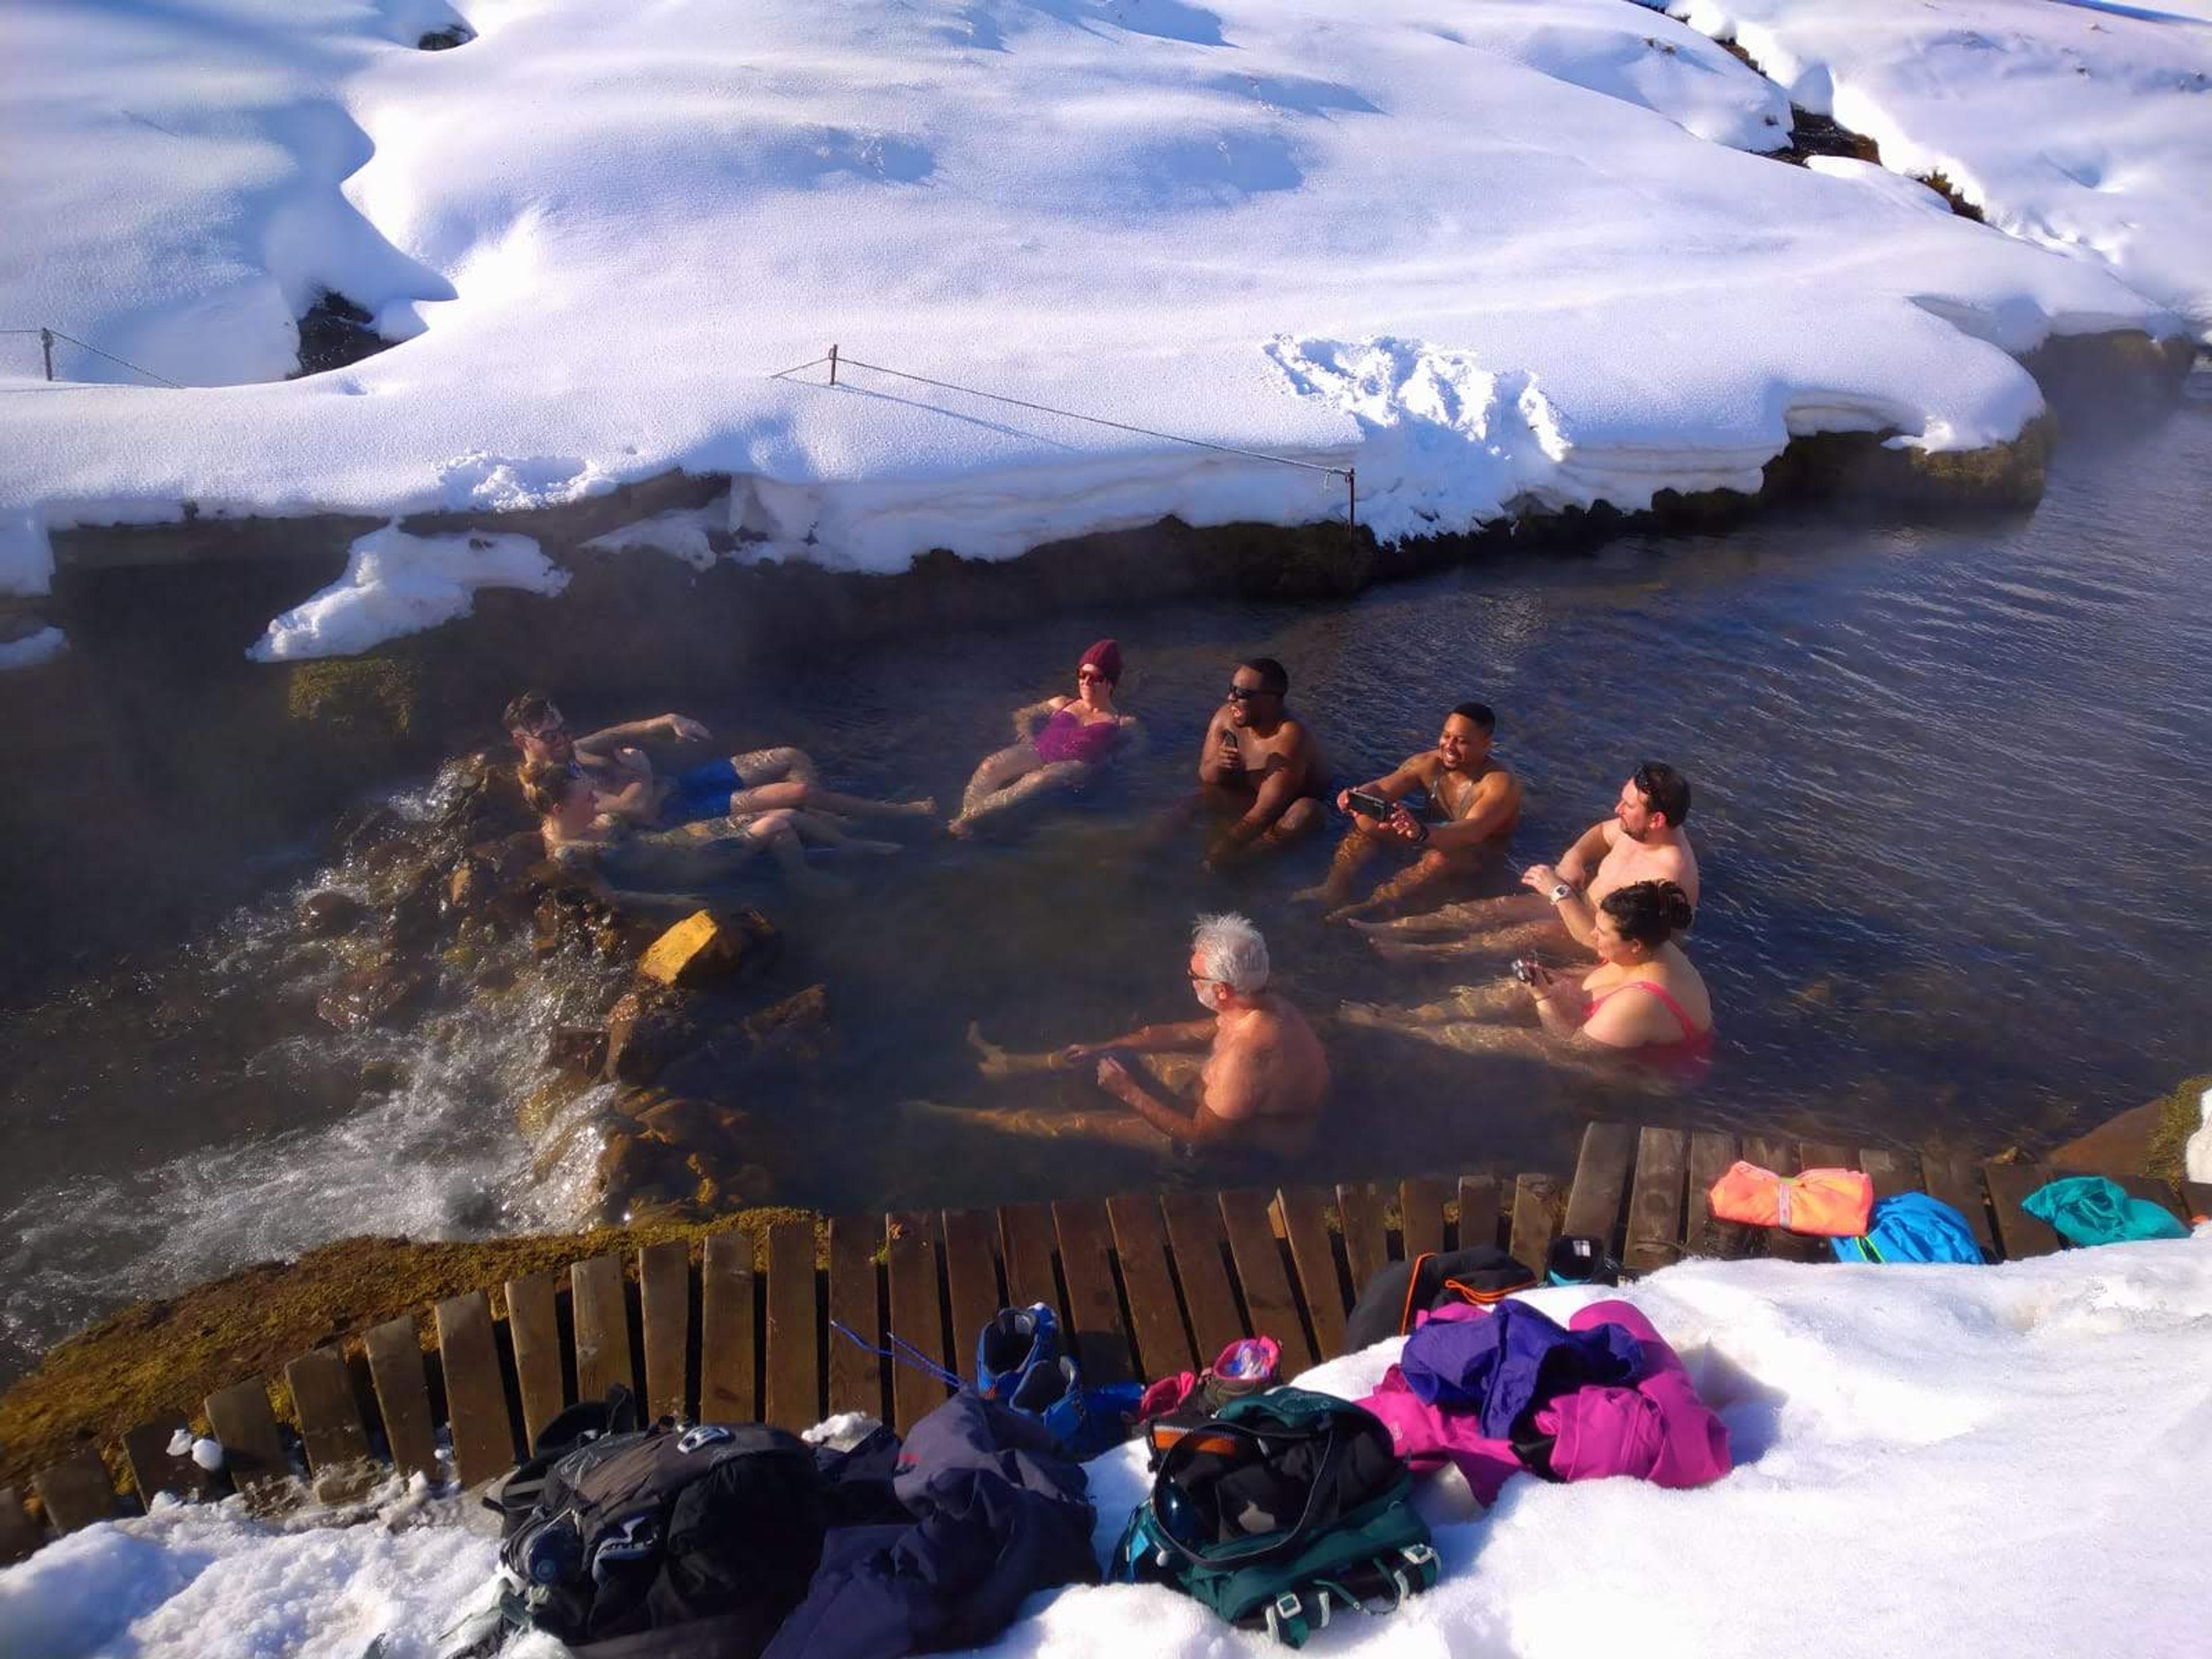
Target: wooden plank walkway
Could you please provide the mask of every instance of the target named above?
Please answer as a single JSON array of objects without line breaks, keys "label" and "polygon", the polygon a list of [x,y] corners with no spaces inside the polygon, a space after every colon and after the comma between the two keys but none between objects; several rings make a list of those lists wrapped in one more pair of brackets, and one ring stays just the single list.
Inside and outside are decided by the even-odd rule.
[{"label": "wooden plank walkway", "polygon": [[[1943,1146],[1910,1150],[1593,1122],[1571,1175],[1426,1172],[1392,1183],[1128,1195],[971,1210],[777,1220],[761,1243],[732,1229],[708,1235],[697,1252],[670,1242],[629,1256],[603,1255],[459,1297],[298,1356],[281,1369],[290,1413],[280,1421],[264,1378],[245,1378],[208,1398],[198,1417],[226,1445],[227,1470],[213,1479],[166,1449],[185,1411],[155,1415],[111,1449],[87,1445],[0,1496],[0,1564],[21,1557],[53,1534],[143,1508],[143,1492],[205,1499],[236,1486],[276,1502],[291,1480],[371,1471],[379,1462],[472,1486],[504,1472],[557,1412],[617,1382],[641,1392],[650,1413],[807,1427],[830,1411],[866,1411],[904,1431],[947,1395],[943,1379],[873,1352],[895,1337],[951,1372],[971,1376],[976,1333],[1000,1305],[1046,1302],[1058,1312],[1089,1378],[1155,1377],[1206,1365],[1232,1340],[1264,1332],[1281,1343],[1287,1373],[1340,1353],[1357,1291],[1382,1267],[1433,1251],[1501,1243],[1539,1273],[1556,1237],[1592,1237],[1633,1276],[1692,1255],[1828,1259],[1826,1241],[1713,1221],[1705,1205],[1710,1185],[1739,1155],[1784,1172],[1837,1164],[1865,1170],[1880,1196],[1923,1189],[1962,1210],[1992,1261],[2049,1254],[2063,1244],[2021,1202],[2057,1172],[2036,1164],[1982,1163]],[[2212,1188],[2114,1176],[2124,1188],[2186,1218],[2212,1211]],[[119,1493],[109,1469],[130,1471]]]}]

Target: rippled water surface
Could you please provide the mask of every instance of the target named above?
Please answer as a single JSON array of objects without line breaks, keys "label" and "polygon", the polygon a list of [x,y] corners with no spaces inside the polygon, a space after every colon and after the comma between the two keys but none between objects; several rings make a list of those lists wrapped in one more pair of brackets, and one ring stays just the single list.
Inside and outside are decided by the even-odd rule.
[{"label": "rippled water surface", "polygon": [[[1550,858],[1605,810],[1637,760],[1664,757],[1691,774],[1706,898],[1692,952],[1712,986],[1721,1043],[1713,1074],[1693,1094],[1671,1097],[1358,1032],[1331,1037],[1340,1084],[1327,1133],[1299,1175],[1319,1180],[1429,1168],[1565,1169],[1578,1126],[1593,1115],[1917,1144],[1936,1133],[1978,1148],[2051,1139],[2165,1089],[2207,1060],[2208,741],[2212,739],[2211,396],[2200,370],[2194,399],[2161,428],[2111,447],[2072,442],[2032,519],[1900,528],[1805,516],[1714,538],[1637,538],[1587,556],[1502,561],[1326,608],[1208,604],[902,641],[695,707],[736,748],[799,742],[852,787],[953,798],[976,757],[1006,740],[1008,709],[1054,690],[1091,637],[1118,634],[1131,665],[1122,702],[1150,723],[1152,746],[1092,798],[1000,845],[923,842],[860,877],[860,898],[806,909],[765,898],[793,940],[782,983],[830,982],[840,1049],[789,1197],[830,1209],[981,1202],[1263,1176],[1051,1140],[1005,1142],[973,1127],[973,1107],[1073,1103],[1077,1083],[983,1084],[962,1036],[971,1019],[1011,1046],[1045,1047],[1187,1013],[1182,936],[1199,908],[1244,908],[1267,930],[1284,987],[1309,1008],[1434,997],[1463,975],[1388,964],[1285,902],[1317,873],[1325,849],[1225,881],[1204,874],[1194,840],[1142,854],[1133,844],[1154,808],[1184,788],[1200,732],[1240,654],[1278,656],[1344,780],[1376,773],[1430,740],[1446,707],[1474,696],[1500,711],[1499,753],[1530,785],[1513,862]],[[46,1341],[121,1301],[349,1232],[459,1236],[563,1224],[580,1213],[577,1168],[537,1169],[512,1120],[565,994],[554,987],[490,1010],[453,1005],[408,1031],[341,1039],[318,1026],[276,942],[300,869],[262,906],[152,970],[92,981],[0,1018],[0,1116],[11,1150],[0,1168],[0,1376]],[[647,711],[572,708],[580,720]]]}]

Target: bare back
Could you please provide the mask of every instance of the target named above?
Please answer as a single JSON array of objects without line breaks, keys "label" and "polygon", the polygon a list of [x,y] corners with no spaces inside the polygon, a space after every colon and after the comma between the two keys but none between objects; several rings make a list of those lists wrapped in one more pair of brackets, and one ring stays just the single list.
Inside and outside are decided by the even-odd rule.
[{"label": "bare back", "polygon": [[1601,826],[1608,842],[1607,850],[1589,880],[1586,896],[1593,908],[1618,889],[1648,881],[1669,881],[1681,889],[1694,911],[1699,901],[1698,870],[1694,853],[1685,831],[1677,831],[1669,842],[1655,846],[1639,842],[1622,832],[1618,823],[1610,822]]},{"label": "bare back", "polygon": [[1269,995],[1237,1018],[1221,1021],[1201,1074],[1200,1109],[1237,1128],[1237,1139],[1282,1152],[1296,1152],[1310,1143],[1329,1085],[1329,1070],[1322,1045],[1302,1015],[1281,998]]}]

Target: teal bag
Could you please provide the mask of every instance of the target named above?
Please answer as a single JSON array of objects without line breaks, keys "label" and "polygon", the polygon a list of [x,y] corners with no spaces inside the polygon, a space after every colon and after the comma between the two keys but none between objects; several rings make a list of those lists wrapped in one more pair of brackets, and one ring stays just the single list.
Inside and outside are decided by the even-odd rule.
[{"label": "teal bag", "polygon": [[1332,1396],[1285,1387],[1231,1401],[1212,1417],[1176,1414],[1148,1425],[1155,1472],[1152,1492],[1133,1512],[1115,1552],[1110,1578],[1116,1582],[1162,1583],[1176,1589],[1242,1628],[1263,1630],[1294,1650],[1342,1609],[1385,1614],[1437,1583],[1439,1567],[1427,1527],[1413,1508],[1411,1478],[1383,1425],[1364,1408]]}]

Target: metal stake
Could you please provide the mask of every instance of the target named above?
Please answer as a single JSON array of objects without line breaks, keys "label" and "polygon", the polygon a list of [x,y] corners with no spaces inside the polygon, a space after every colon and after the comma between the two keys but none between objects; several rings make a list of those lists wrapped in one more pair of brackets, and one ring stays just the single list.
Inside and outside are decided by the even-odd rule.
[{"label": "metal stake", "polygon": [[837,383],[838,347],[835,343],[829,347],[829,366],[830,369],[829,384],[834,387]]},{"label": "metal stake", "polygon": [[1347,527],[1356,532],[1357,520],[1356,468],[1346,468],[1347,499]]},{"label": "metal stake", "polygon": [[50,329],[40,327],[40,332],[44,358],[46,380],[51,383],[55,379],[52,359],[54,336]]}]

